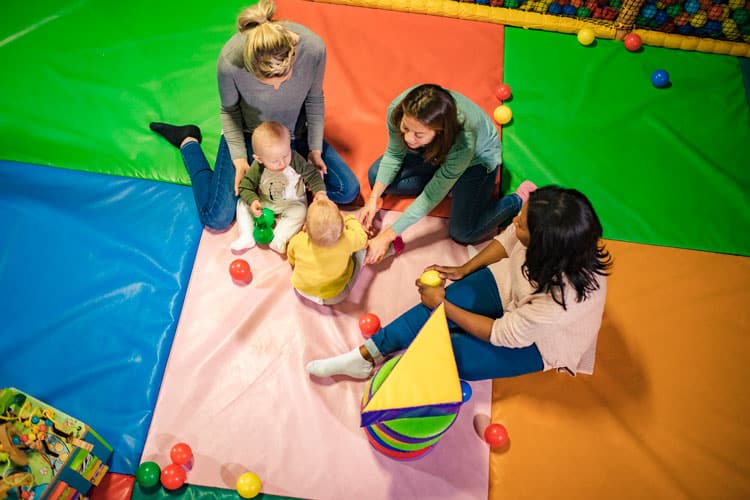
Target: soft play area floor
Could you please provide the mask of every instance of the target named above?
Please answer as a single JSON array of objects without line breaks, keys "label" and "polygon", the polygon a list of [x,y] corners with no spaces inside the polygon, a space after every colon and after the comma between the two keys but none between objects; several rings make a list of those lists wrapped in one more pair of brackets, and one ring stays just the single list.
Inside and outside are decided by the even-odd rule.
[{"label": "soft play area floor", "polygon": [[[243,2],[132,2],[117,4],[46,0],[29,4],[10,2],[0,23],[3,105],[0,109],[0,308],[0,387],[16,387],[89,424],[115,448],[110,473],[93,492],[94,498],[238,498],[233,485],[241,472],[252,469],[263,479],[263,496],[327,499],[432,498],[747,498],[750,494],[748,403],[742,388],[750,376],[746,361],[750,352],[750,115],[740,61],[733,57],[646,47],[636,54],[607,39],[585,48],[571,36],[433,16],[297,0],[279,0],[278,16],[306,24],[327,41],[326,136],[354,169],[367,196],[366,169],[385,147],[385,108],[397,93],[416,82],[435,82],[466,94],[491,113],[498,103],[492,90],[502,80],[513,87],[513,120],[502,128],[504,171],[502,191],[511,191],[523,180],[574,187],[587,194],[600,215],[615,262],[593,376],[572,377],[551,373],[473,384],[473,398],[437,447],[421,460],[401,463],[374,452],[357,423],[364,382],[312,380],[303,372],[306,361],[354,347],[361,341],[356,318],[371,310],[387,322],[416,301],[413,280],[429,263],[462,263],[467,249],[450,241],[441,211],[405,232],[406,253],[366,270],[348,300],[332,308],[311,307],[291,293],[288,263],[266,248],[243,252],[255,275],[249,286],[234,285],[227,272],[235,229],[217,233],[202,229],[178,152],[148,130],[150,120],[200,124],[208,156],[213,158],[220,132],[215,61]],[[141,489],[132,479],[138,464],[148,459],[166,464],[171,443],[189,441],[196,455],[186,486],[175,492]],[[476,434],[472,422],[482,416],[504,424],[512,437],[509,449],[491,451]],[[670,70],[672,87],[655,90],[648,77],[659,66]],[[387,199],[385,218],[394,218],[409,200]]]}]

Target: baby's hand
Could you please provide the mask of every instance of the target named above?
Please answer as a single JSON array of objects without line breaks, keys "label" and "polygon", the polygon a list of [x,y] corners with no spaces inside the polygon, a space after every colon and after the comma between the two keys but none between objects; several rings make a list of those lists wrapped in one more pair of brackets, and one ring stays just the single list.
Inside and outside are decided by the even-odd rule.
[{"label": "baby's hand", "polygon": [[251,214],[256,218],[261,216],[262,214],[262,206],[260,202],[261,201],[256,200],[254,201],[253,201],[249,208],[250,208]]}]

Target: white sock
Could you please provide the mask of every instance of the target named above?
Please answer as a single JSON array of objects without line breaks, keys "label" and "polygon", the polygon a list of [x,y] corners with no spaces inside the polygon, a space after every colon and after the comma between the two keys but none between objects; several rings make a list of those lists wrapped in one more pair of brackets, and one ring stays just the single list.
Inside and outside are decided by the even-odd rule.
[{"label": "white sock", "polygon": [[274,251],[280,254],[280,255],[284,255],[285,253],[286,245],[287,241],[280,241],[276,239],[278,238],[274,238],[269,244],[269,248]]},{"label": "white sock", "polygon": [[237,200],[236,217],[239,236],[235,241],[230,244],[230,250],[239,251],[253,248],[256,244],[253,235],[253,225],[247,205],[241,200]]},{"label": "white sock", "polygon": [[306,368],[307,372],[318,377],[327,377],[335,375],[345,375],[359,379],[366,379],[370,377],[373,367],[372,363],[364,359],[360,353],[359,348],[355,348],[354,350],[334,357],[311,361]]}]

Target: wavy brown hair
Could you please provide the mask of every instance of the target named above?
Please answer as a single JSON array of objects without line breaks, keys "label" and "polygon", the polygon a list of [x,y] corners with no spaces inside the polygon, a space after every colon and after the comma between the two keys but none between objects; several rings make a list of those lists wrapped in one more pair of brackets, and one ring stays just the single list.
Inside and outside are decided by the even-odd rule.
[{"label": "wavy brown hair", "polygon": [[463,127],[458,120],[458,114],[455,99],[447,90],[436,84],[422,84],[411,90],[394,109],[390,118],[392,125],[400,130],[402,117],[407,115],[417,120],[435,132],[435,138],[426,146],[423,155],[426,162],[437,166],[442,164],[450,151]]}]

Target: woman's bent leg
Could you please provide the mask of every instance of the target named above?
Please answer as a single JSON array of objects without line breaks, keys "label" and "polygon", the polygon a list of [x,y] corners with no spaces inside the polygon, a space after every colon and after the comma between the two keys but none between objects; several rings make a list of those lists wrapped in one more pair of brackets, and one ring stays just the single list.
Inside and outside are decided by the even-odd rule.
[{"label": "woman's bent leg", "polygon": [[340,204],[348,204],[355,200],[360,190],[359,181],[351,169],[335,149],[325,141],[323,141],[322,157],[327,167],[327,173],[324,177],[328,198],[335,203]]},{"label": "woman's bent leg", "polygon": [[[420,194],[435,172],[435,167],[425,163],[419,155],[407,153],[403,161],[401,168],[392,182],[386,189],[384,193],[405,196],[411,196]],[[371,187],[374,185],[382,156],[372,164],[368,171],[368,180]]]},{"label": "woman's bent leg", "polygon": [[194,141],[186,143],[180,150],[186,168],[190,177],[195,200],[201,222],[207,227],[214,229],[224,229],[230,225],[234,219],[237,198],[234,194],[234,166],[229,155],[229,151],[225,139],[221,136],[215,167],[212,172],[199,143]]},{"label": "woman's bent leg", "polygon": [[[496,283],[489,269],[483,268],[446,287],[446,300],[462,308],[480,314],[494,318],[502,316],[503,311]],[[371,339],[381,354],[386,355],[405,349],[409,346],[431,314],[430,310],[422,304],[417,304],[380,330]],[[456,330],[457,326],[449,320],[448,327],[452,330]]]},{"label": "woman's bent leg", "polygon": [[449,235],[456,241],[462,244],[469,244],[482,241],[495,235],[499,226],[506,224],[521,210],[522,199],[514,193],[495,201],[492,197],[497,169],[489,174],[481,164],[470,167],[459,179],[453,189],[449,227]]},{"label": "woman's bent leg", "polygon": [[458,369],[459,377],[465,380],[481,380],[510,377],[544,370],[544,365],[540,354],[535,344],[522,348],[511,348],[496,346],[465,333],[453,333],[451,337],[454,353]]}]

